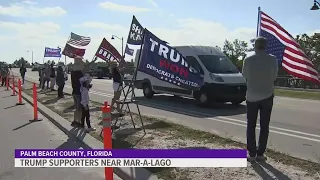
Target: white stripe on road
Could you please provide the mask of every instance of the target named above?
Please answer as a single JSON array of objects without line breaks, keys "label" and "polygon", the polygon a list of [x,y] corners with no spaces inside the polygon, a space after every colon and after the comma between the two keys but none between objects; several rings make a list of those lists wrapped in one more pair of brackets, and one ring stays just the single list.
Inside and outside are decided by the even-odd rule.
[{"label": "white stripe on road", "polygon": [[[269,131],[276,134],[279,134],[297,138],[316,142],[320,143],[320,137],[320,135],[319,135],[297,131],[289,129],[282,128],[271,126],[269,126],[270,130]],[[220,122],[239,126],[246,127],[247,122],[242,120],[226,117],[222,116],[218,116],[214,118],[204,118],[207,119],[212,120]],[[92,90],[92,91],[89,92],[92,94],[109,97],[113,97],[113,94],[109,94]],[[200,113],[192,110],[188,110],[188,113],[196,115],[210,116],[213,114]],[[185,112],[185,110],[181,108],[171,107],[170,108],[181,112]],[[155,103],[152,103],[148,102],[148,104],[167,108],[167,106],[160,105]],[[67,85],[64,87],[71,88],[73,88],[71,86]],[[260,129],[260,126],[258,122],[257,124],[257,128]],[[36,78],[28,77],[35,80],[36,80]],[[314,139],[318,137],[319,139]],[[311,137],[315,137],[313,138],[309,138]],[[306,137],[307,136],[308,136],[310,137]]]}]

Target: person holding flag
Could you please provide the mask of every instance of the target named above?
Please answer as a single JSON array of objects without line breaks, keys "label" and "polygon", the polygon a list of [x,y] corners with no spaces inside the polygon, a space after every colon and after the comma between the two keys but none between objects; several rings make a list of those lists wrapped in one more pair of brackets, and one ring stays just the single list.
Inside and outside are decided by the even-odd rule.
[{"label": "person holding flag", "polygon": [[[243,68],[242,73],[247,82],[246,102],[247,108],[247,148],[249,152],[248,160],[252,161],[256,159],[263,160],[268,138],[269,128],[269,124],[273,105],[274,91],[274,83],[277,77],[278,69],[278,65],[277,60],[274,56],[267,53],[265,51],[267,44],[267,40],[262,37],[258,37],[255,41],[255,54],[246,58],[243,63]],[[261,127],[259,139],[259,145],[257,150],[256,144],[255,135],[258,111],[260,110],[260,127]]]},{"label": "person holding flag", "polygon": [[[277,77],[278,67],[279,66],[289,74],[307,81],[311,81],[315,83],[320,84],[319,74],[312,63],[306,55],[299,44],[283,27],[267,14],[261,11],[260,6],[258,9],[257,37],[254,44],[255,54],[245,59],[243,66],[243,75],[247,81],[247,92],[246,96],[247,102],[247,149],[249,154],[248,161],[261,160],[266,160],[265,154],[269,133],[269,127],[273,103],[274,91],[274,83]],[[256,144],[256,138],[255,133],[256,129],[257,117],[260,110],[260,132],[258,146]]]}]

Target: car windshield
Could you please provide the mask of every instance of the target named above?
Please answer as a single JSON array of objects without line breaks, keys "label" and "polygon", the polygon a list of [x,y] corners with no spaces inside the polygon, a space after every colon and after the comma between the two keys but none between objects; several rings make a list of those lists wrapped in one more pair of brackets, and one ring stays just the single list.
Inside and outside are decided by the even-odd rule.
[{"label": "car windshield", "polygon": [[207,69],[209,71],[212,73],[222,74],[235,73],[239,73],[238,69],[236,67],[231,61],[230,59],[225,56],[207,55],[198,55],[201,61]]}]

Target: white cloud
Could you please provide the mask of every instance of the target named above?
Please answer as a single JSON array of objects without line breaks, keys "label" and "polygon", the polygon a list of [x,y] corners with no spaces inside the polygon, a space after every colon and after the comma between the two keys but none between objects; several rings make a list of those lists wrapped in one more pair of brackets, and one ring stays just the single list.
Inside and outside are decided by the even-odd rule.
[{"label": "white cloud", "polygon": [[[255,37],[255,28],[238,28],[233,30],[229,30],[220,23],[217,23],[209,21],[205,21],[198,19],[181,19],[177,20],[178,28],[164,28],[152,27],[148,28],[150,31],[160,38],[168,42],[173,45],[201,45],[222,46],[225,40],[225,39],[232,40],[237,38],[243,40],[248,41],[254,37]],[[117,33],[116,36],[122,36],[127,37],[129,32],[129,27],[116,24],[108,24],[101,22],[85,22],[79,25],[75,25],[72,27],[77,27],[93,29],[100,29],[107,33]]]},{"label": "white cloud", "polygon": [[158,7],[157,3],[153,0],[146,0],[155,7],[157,8]]},{"label": "white cloud", "polygon": [[36,2],[30,1],[24,1],[21,3],[32,5],[38,4]]},{"label": "white cloud", "polygon": [[[170,43],[170,45],[199,45],[222,46],[225,40],[225,39],[232,40],[237,38],[243,40],[248,41],[255,36],[255,28],[240,28],[232,30],[228,29],[221,24],[215,22],[205,21],[198,19],[182,19],[177,21],[177,27],[173,28],[165,28],[153,27],[147,28],[153,33],[160,38]],[[1,44],[6,44],[5,48],[14,47],[20,51],[14,53],[25,57],[30,61],[30,56],[26,51],[30,49],[34,50],[34,55],[35,61],[42,62],[43,54],[43,50],[45,46],[52,47],[63,46],[65,43],[69,34],[60,35],[60,25],[48,22],[38,23],[24,23],[0,22],[1,28],[13,33],[13,36],[4,35],[0,36]],[[126,42],[129,31],[129,25],[125,26],[117,24],[106,24],[106,23],[91,21],[93,22],[83,22],[83,23],[71,26],[72,30],[82,35],[89,36],[92,40],[87,49],[85,58],[91,60],[97,50],[102,38],[105,38],[117,48],[121,54],[121,41],[117,39],[111,41],[111,36],[114,35],[124,38],[124,45]],[[14,54],[7,53],[9,54],[2,54],[12,61]]]},{"label": "white cloud", "polygon": [[104,2],[100,3],[99,2],[100,7],[101,7],[108,10],[115,11],[123,12],[128,13],[136,13],[147,12],[151,10],[147,8],[142,8],[133,6],[129,6],[117,4],[109,1]]},{"label": "white cloud", "polygon": [[25,57],[31,63],[31,55],[26,50],[30,50],[34,51],[34,61],[42,62],[43,58],[44,46],[52,47],[56,47],[65,43],[67,39],[67,35],[63,37],[59,35],[60,29],[59,25],[51,22],[29,23],[24,23],[6,22],[0,21],[1,33],[0,37],[1,43],[0,47],[3,51],[9,53],[2,53],[1,55],[2,59],[9,62],[13,62],[17,58],[21,57]]},{"label": "white cloud", "polygon": [[[15,56],[22,56],[31,62],[31,56],[26,50],[34,50],[34,60],[42,63],[44,47],[51,47],[64,46],[65,43],[69,34],[61,34],[59,25],[51,22],[33,23],[25,23],[3,22],[0,21],[0,40],[1,42],[0,47],[3,51],[9,53],[2,53],[0,56],[8,61],[14,62]],[[255,37],[256,32],[255,28],[242,27],[234,29],[229,29],[220,23],[190,18],[177,20],[176,27],[167,28],[159,27],[150,27],[146,24],[141,24],[145,27],[147,27],[150,31],[160,38],[166,41],[171,45],[197,45],[222,46],[226,38],[229,40],[240,39],[248,42]],[[111,41],[111,36],[114,35],[124,38],[124,45],[126,42],[129,31],[129,25],[110,24],[93,21],[90,22],[84,22],[70,27],[73,31],[81,35],[89,36],[92,40],[87,49],[85,58],[91,60],[97,50],[102,38],[105,38],[118,49],[121,54],[121,41],[117,39]],[[16,50],[12,54],[12,46]],[[319,30],[309,32],[319,32]],[[68,59],[68,63],[73,61]]]},{"label": "white cloud", "polygon": [[[198,19],[182,19],[177,21],[177,28],[166,28],[152,27],[148,28],[150,31],[160,38],[170,43],[170,45],[197,45],[222,46],[225,40],[225,39],[232,40],[237,38],[249,42],[249,40],[255,37],[255,28],[239,28],[232,30],[230,30],[223,26],[222,24],[209,21],[205,21]],[[114,40],[110,40],[111,35],[115,33],[115,35],[119,36],[124,38],[124,45],[126,42],[129,31],[129,27],[116,24],[108,24],[100,22],[84,22],[81,24],[73,25],[74,28],[78,27],[82,30],[87,28],[89,32],[91,28],[95,30],[101,29],[103,33],[99,34],[92,34],[92,41],[88,50],[86,54],[89,58],[88,59],[92,58],[98,47],[103,37],[110,41],[118,50],[121,54],[121,41],[116,39]]]},{"label": "white cloud", "polygon": [[34,2],[28,1],[23,1],[25,2],[12,4],[8,6],[1,6],[0,4],[0,15],[4,15],[18,17],[33,17],[52,16],[60,16],[66,14],[66,11],[60,7],[56,6],[57,7],[40,7],[34,6],[35,4]]}]

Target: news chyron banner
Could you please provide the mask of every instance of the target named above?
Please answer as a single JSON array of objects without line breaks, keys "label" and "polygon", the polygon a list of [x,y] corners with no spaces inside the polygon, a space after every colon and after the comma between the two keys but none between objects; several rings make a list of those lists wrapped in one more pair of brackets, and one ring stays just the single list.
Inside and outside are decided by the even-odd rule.
[{"label": "news chyron banner", "polygon": [[78,149],[74,150],[40,149],[19,149],[15,151],[15,167],[247,167],[247,151],[244,149],[129,149],[99,150],[86,150]]},{"label": "news chyron banner", "polygon": [[181,87],[187,89],[199,89],[204,83],[204,79],[196,69],[188,64],[185,60],[183,56],[175,49],[170,46],[164,41],[160,39],[146,29],[144,29],[144,36],[143,49],[141,53],[140,64],[139,62],[138,70],[144,72],[153,76],[159,79]]},{"label": "news chyron banner", "polygon": [[130,61],[135,59],[135,55],[137,51],[138,50],[142,47],[141,46],[143,39],[143,31],[144,29],[138,21],[134,15],[131,23],[129,32],[125,49],[125,59],[126,61]]},{"label": "news chyron banner", "polygon": [[45,47],[44,56],[45,57],[59,57],[60,59],[61,55],[61,49],[59,48],[53,48]]},{"label": "news chyron banner", "polygon": [[97,57],[102,58],[100,59],[104,60],[108,62],[111,61],[115,61],[120,62],[121,60],[121,54],[117,51],[115,47],[104,38],[103,39],[95,55]]}]

